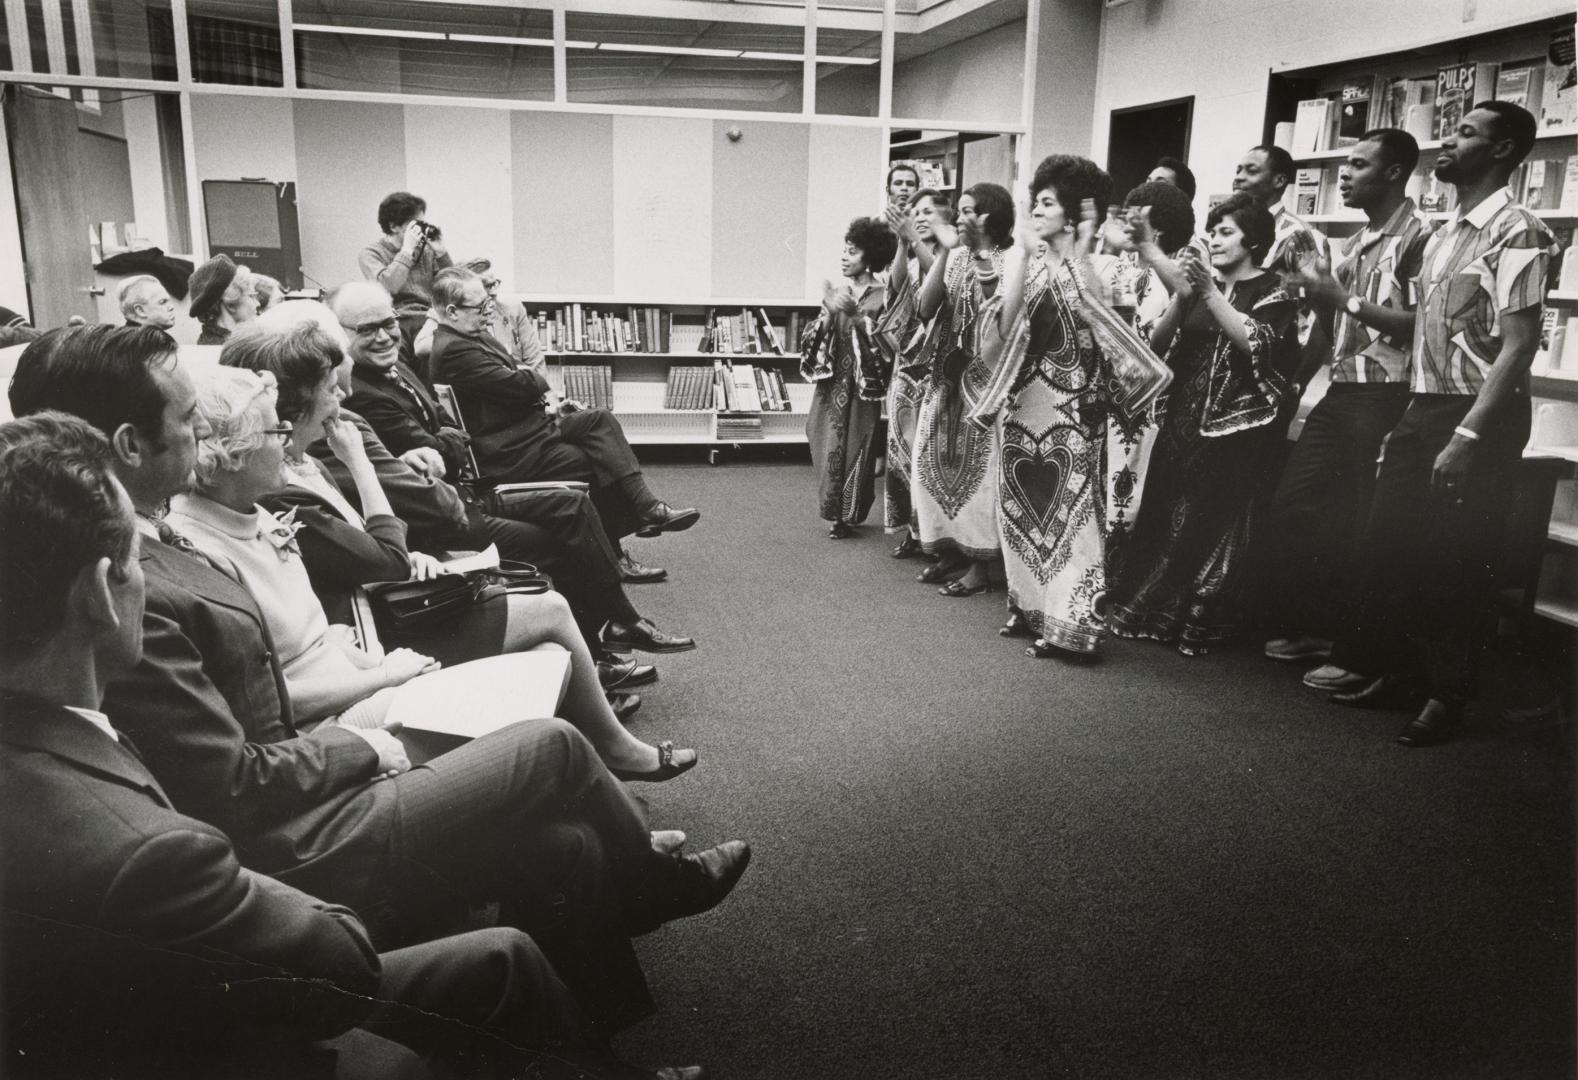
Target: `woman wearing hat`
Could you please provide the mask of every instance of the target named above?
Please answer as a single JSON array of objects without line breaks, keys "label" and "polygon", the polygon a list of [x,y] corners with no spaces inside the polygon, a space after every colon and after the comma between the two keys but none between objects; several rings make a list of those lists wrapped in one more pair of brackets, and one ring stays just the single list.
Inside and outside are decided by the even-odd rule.
[{"label": "woman wearing hat", "polygon": [[197,345],[222,345],[235,327],[255,319],[258,313],[258,306],[254,276],[248,267],[237,264],[226,255],[219,255],[198,267],[189,280],[191,316],[202,324],[202,330]]}]

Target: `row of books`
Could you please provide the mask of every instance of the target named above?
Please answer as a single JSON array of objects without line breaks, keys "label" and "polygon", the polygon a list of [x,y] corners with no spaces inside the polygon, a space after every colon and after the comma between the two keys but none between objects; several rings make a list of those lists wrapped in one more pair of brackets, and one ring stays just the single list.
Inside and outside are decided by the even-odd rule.
[{"label": "row of books", "polygon": [[1521,105],[1535,116],[1541,132],[1565,131],[1578,125],[1578,68],[1572,63],[1537,61],[1515,65],[1471,61],[1440,68],[1432,77],[1373,76],[1349,80],[1336,94],[1298,101],[1293,123],[1277,124],[1277,142],[1296,157],[1354,145],[1366,130],[1382,127],[1401,127],[1421,142],[1440,140],[1455,131],[1464,114],[1478,101],[1498,99]]},{"label": "row of books", "polygon": [[578,365],[566,364],[561,366],[563,393],[565,397],[594,407],[613,408],[612,386],[612,369],[607,365]]},{"label": "row of books", "polygon": [[539,338],[547,352],[668,352],[671,326],[671,313],[661,308],[628,306],[624,315],[588,309],[578,302],[557,309],[540,311],[535,316]]},{"label": "row of books", "polygon": [[715,419],[716,438],[720,441],[742,441],[759,440],[763,438],[762,418],[759,412],[720,412]]},{"label": "row of books", "polygon": [[762,353],[784,355],[786,340],[792,342],[799,340],[793,328],[799,326],[800,312],[790,312],[785,322],[784,330],[787,338],[773,325],[764,308],[742,308],[738,315],[721,314],[712,308],[707,309],[700,351],[738,355]]},{"label": "row of books", "polygon": [[673,410],[706,410],[714,408],[715,388],[714,368],[710,365],[674,365],[669,368],[663,408]]},{"label": "row of books", "polygon": [[781,374],[775,370],[746,364],[733,364],[720,360],[714,363],[714,407],[721,411],[760,412],[764,411],[789,412],[791,407],[786,385]]},{"label": "row of books", "polygon": [[1515,169],[1509,181],[1509,186],[1522,205],[1532,210],[1578,210],[1578,156],[1559,157],[1526,160]]}]

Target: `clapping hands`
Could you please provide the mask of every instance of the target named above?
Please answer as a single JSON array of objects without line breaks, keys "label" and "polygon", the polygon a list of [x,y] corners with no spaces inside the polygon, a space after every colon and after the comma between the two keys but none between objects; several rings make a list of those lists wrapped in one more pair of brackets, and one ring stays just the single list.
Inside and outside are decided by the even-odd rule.
[{"label": "clapping hands", "polygon": [[831,281],[823,280],[823,307],[831,313],[837,314],[854,315],[858,310],[858,305],[852,289],[847,286],[834,286]]}]

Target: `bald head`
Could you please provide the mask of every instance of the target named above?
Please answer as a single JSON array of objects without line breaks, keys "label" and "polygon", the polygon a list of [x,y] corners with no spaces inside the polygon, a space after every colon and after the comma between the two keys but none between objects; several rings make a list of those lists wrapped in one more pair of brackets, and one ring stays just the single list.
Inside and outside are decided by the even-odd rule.
[{"label": "bald head", "polygon": [[330,299],[330,308],[349,339],[349,353],[356,368],[388,371],[398,359],[401,340],[399,324],[388,292],[376,283],[355,281],[344,284],[334,291]]}]

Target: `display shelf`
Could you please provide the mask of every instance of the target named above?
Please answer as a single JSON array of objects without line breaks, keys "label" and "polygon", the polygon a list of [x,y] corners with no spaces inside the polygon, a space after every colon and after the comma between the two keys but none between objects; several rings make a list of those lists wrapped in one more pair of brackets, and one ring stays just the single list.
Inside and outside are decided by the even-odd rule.
[{"label": "display shelf", "polygon": [[1546,299],[1547,304],[1557,306],[1578,305],[1578,290],[1564,290],[1558,289],[1548,292]]},{"label": "display shelf", "polygon": [[1578,628],[1578,600],[1569,600],[1565,601],[1546,598],[1536,598],[1533,609],[1537,614],[1570,627]]},{"label": "display shelf", "polygon": [[727,353],[692,351],[664,352],[625,351],[600,352],[596,351],[545,350],[545,356],[568,359],[577,362],[607,359],[724,359],[751,362],[757,361],[800,360],[800,353]]},{"label": "display shelf", "polygon": [[[1339,162],[1345,160],[1351,147],[1343,147],[1294,157],[1295,164],[1311,164],[1331,162]],[[1578,128],[1563,128],[1539,132],[1536,137],[1536,144],[1543,142],[1578,138]],[[1441,149],[1442,139],[1419,141],[1419,149],[1422,155],[1428,151]]]}]

